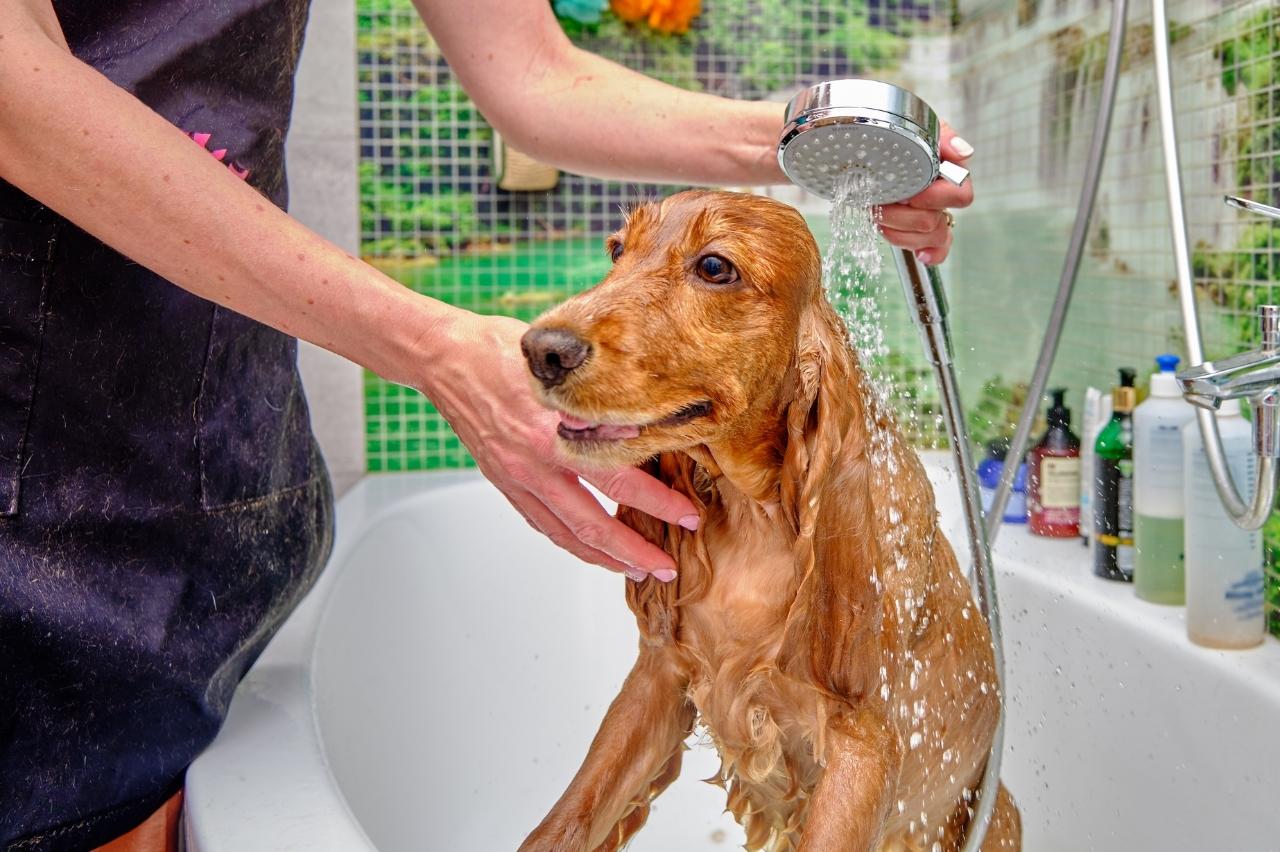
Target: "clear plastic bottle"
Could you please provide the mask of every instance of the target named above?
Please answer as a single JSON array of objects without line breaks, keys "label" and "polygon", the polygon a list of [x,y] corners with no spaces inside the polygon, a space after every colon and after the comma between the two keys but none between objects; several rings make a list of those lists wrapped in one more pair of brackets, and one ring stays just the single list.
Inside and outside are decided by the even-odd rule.
[{"label": "clear plastic bottle", "polygon": [[[1221,504],[1212,479],[1197,422],[1193,419],[1183,427],[1185,504],[1186,624],[1190,640],[1208,647],[1232,649],[1253,647],[1263,641],[1266,627],[1263,602],[1263,564],[1261,531],[1245,531],[1234,524]],[[1252,493],[1256,467],[1251,426],[1241,417],[1239,400],[1226,400],[1217,416],[1228,466],[1239,489]]]},{"label": "clear plastic bottle", "polygon": [[1160,604],[1181,605],[1185,602],[1184,564],[1184,525],[1183,426],[1195,417],[1194,408],[1183,399],[1175,378],[1178,356],[1166,354],[1155,358],[1160,370],[1151,376],[1149,396],[1133,412],[1134,570],[1135,593],[1142,599]]}]

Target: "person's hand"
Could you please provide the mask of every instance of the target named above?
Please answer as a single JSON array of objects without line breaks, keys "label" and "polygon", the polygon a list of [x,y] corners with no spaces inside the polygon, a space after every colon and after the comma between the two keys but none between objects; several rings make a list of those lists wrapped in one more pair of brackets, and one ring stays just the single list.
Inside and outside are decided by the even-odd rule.
[{"label": "person's hand", "polygon": [[437,334],[446,338],[445,351],[424,366],[427,372],[422,388],[447,419],[476,460],[483,474],[499,488],[528,522],[560,546],[583,559],[640,580],[649,574],[666,583],[676,576],[674,561],[667,553],[612,516],[579,481],[579,476],[615,501],[687,528],[696,528],[698,517],[692,502],[639,469],[592,470],[575,464],[560,452],[556,442],[557,415],[536,402],[518,342],[528,325],[515,319],[457,311]]},{"label": "person's hand", "polygon": [[[946,258],[952,242],[951,219],[947,209],[968,207],[973,201],[972,178],[958,187],[939,177],[929,187],[905,202],[883,206],[880,230],[892,245],[913,250],[922,263],[939,264]],[[963,165],[973,153],[972,147],[957,135],[944,121],[941,125],[939,151],[942,159]]]}]

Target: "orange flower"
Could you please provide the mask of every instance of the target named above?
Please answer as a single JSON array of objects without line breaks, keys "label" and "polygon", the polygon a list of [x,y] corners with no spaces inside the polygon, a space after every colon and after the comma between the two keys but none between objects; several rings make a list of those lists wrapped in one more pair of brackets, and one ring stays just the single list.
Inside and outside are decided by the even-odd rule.
[{"label": "orange flower", "polygon": [[653,29],[667,34],[687,32],[693,18],[697,17],[701,11],[701,0],[652,0],[651,8],[648,18],[648,23]]},{"label": "orange flower", "polygon": [[651,8],[654,4],[654,0],[611,0],[611,9],[622,19],[629,22],[636,22],[644,19],[649,15]]},{"label": "orange flower", "polygon": [[611,9],[623,20],[630,22],[646,21],[652,29],[668,34],[688,32],[691,21],[701,13],[701,0],[611,0]]}]

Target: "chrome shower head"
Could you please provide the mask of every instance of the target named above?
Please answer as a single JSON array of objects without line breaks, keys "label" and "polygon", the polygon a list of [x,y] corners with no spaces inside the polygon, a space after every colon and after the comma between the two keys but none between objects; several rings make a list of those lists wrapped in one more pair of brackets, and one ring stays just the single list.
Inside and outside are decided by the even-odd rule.
[{"label": "chrome shower head", "polygon": [[830,201],[835,195],[837,178],[851,170],[862,170],[868,182],[872,204],[887,204],[902,201],[919,193],[940,175],[959,186],[969,175],[961,166],[940,160],[938,152],[939,121],[931,108],[914,94],[894,85],[871,80],[846,79],[817,83],[795,96],[787,105],[786,122],[778,144],[779,165],[791,181],[806,190]]}]

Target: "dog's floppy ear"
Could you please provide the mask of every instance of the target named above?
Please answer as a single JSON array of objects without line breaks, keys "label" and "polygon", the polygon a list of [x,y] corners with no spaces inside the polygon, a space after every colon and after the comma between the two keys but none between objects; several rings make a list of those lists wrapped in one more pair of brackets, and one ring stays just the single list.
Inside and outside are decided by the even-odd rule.
[{"label": "dog's floppy ear", "polygon": [[872,480],[862,383],[842,324],[824,299],[819,297],[802,313],[795,366],[795,396],[787,410],[787,442],[782,469],[781,504],[796,533],[794,560],[800,586],[787,617],[777,664],[786,675],[810,684],[828,696],[852,703],[877,685],[880,660],[878,640],[881,617],[880,598],[875,579],[879,557],[871,490]]},{"label": "dog's floppy ear", "polygon": [[[680,567],[677,579],[669,584],[649,578],[640,582],[628,581],[626,585],[627,604],[636,616],[643,642],[650,644],[668,644],[676,641],[679,627],[677,604],[702,596],[710,581],[710,565],[703,537],[628,506],[619,506],[617,517],[652,543],[670,553]],[[691,500],[701,517],[706,515],[707,495],[698,483],[695,462],[683,453],[665,453],[646,464],[646,471]]]}]

